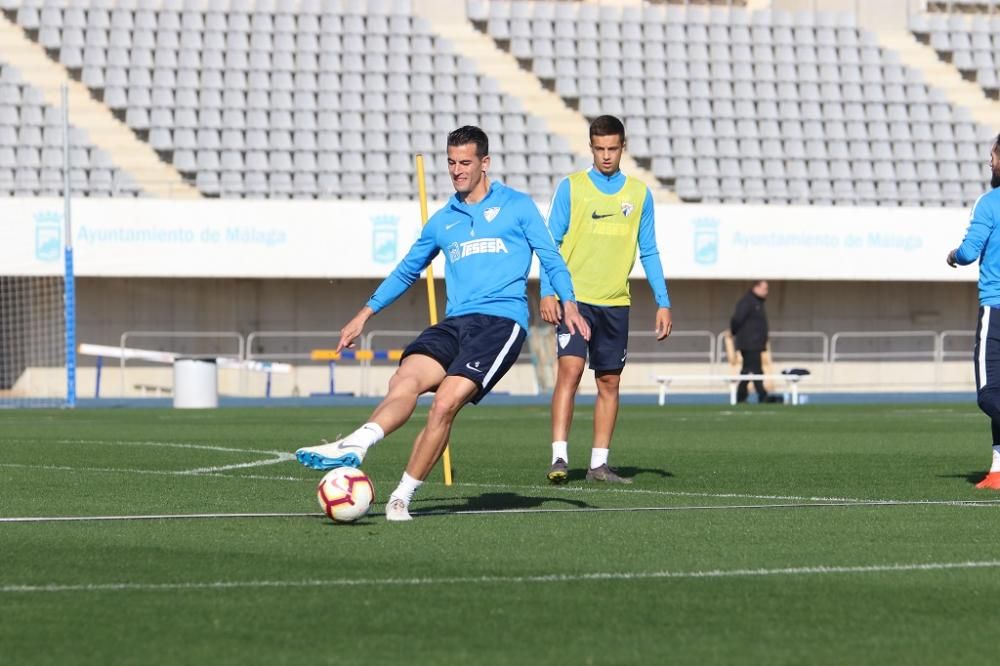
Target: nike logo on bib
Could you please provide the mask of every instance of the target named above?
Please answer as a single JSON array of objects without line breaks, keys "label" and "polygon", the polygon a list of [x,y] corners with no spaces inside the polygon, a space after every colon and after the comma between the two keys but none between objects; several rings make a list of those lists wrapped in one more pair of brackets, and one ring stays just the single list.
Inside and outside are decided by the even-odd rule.
[{"label": "nike logo on bib", "polygon": [[600,214],[596,211],[595,210],[592,214],[592,219],[597,220],[606,218],[611,217],[615,215],[615,213],[607,214]]}]

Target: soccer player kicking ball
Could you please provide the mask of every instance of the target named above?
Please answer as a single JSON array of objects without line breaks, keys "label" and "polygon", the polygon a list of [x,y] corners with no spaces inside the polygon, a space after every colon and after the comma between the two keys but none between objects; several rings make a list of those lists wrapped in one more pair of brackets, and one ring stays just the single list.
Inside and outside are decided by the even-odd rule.
[{"label": "soccer player kicking ball", "polygon": [[1000,490],[1000,231],[1000,189],[1000,139],[998,135],[990,152],[991,190],[978,198],[972,209],[969,226],[962,244],[948,253],[947,262],[949,266],[967,265],[979,259],[979,321],[976,332],[974,355],[978,407],[991,418],[993,447],[992,462],[989,473],[976,487],[982,489]]},{"label": "soccer player kicking ball", "polygon": [[455,417],[467,402],[478,403],[515,363],[526,335],[528,320],[526,282],[533,252],[537,254],[544,270],[565,305],[565,324],[572,333],[589,339],[589,327],[577,310],[571,277],[533,201],[526,195],[487,178],[490,161],[487,135],[478,127],[464,126],[450,133],[447,140],[448,168],[456,193],[426,224],[417,242],[356,316],[343,327],[336,351],[353,346],[368,319],[400,297],[418,278],[440,250],[446,254],[447,318],[424,331],[405,348],[400,365],[390,380],[387,394],[366,423],[343,439],[297,450],[296,457],[303,464],[317,470],[360,466],[369,448],[409,420],[422,393],[436,391],[426,424],[415,440],[405,473],[386,506],[386,518],[391,521],[411,520],[408,508],[414,494],[443,453]]},{"label": "soccer player kicking ball", "polygon": [[579,309],[592,331],[589,341],[568,327],[568,307],[561,312],[553,284],[542,274],[540,314],[545,321],[557,326],[558,374],[552,400],[552,462],[546,477],[555,484],[567,481],[568,439],[574,411],[574,401],[588,355],[591,369],[595,372],[598,393],[595,405],[592,450],[586,480],[613,483],[631,483],[608,466],[609,449],[617,417],[620,379],[627,357],[630,296],[628,277],[638,253],[658,307],[655,317],[656,340],[667,338],[672,328],[670,303],[656,242],[653,200],[648,187],[639,180],[623,175],[619,167],[625,145],[625,128],[619,119],[605,115],[593,120],[589,133],[594,166],[562,179],[551,202],[548,226],[570,270],[579,303]]}]

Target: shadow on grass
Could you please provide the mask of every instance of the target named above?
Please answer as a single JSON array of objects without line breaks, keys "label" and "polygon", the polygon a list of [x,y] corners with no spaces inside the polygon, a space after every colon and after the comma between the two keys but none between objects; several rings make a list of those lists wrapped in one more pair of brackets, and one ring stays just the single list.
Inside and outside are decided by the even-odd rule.
[{"label": "shadow on grass", "polygon": [[590,504],[581,500],[556,497],[547,497],[527,496],[511,492],[492,492],[464,498],[455,498],[459,500],[465,500],[464,504],[455,503],[427,506],[422,502],[416,502],[411,508],[418,513],[472,511],[495,511],[538,508],[545,504],[556,503],[569,505],[576,508],[595,508]]},{"label": "shadow on grass", "polygon": [[987,476],[987,472],[983,471],[973,471],[973,472],[953,474],[936,475],[940,478],[953,478],[964,479],[971,485],[977,484]]},{"label": "shadow on grass", "polygon": [[[628,478],[649,474],[662,478],[670,478],[674,476],[671,472],[663,469],[631,466],[616,466],[612,467],[620,476]],[[586,469],[570,469],[567,474],[567,481],[585,481],[586,473]],[[596,486],[604,484],[595,483]]]}]

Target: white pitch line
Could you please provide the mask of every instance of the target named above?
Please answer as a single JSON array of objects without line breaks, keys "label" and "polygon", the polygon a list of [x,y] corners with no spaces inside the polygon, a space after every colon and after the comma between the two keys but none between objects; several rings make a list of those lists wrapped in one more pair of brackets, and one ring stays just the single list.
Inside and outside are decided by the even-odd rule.
[{"label": "white pitch line", "polygon": [[[632,488],[634,489],[601,487],[536,485],[517,485],[478,483],[455,483],[454,486],[477,488],[487,488],[513,490],[531,490],[564,493],[615,493],[628,495],[639,494],[686,497],[702,497],[726,499],[757,499],[779,501],[850,502],[892,501],[884,498],[874,500],[870,499],[838,497],[819,497],[784,495],[765,495],[738,493],[702,493]],[[186,471],[171,471],[124,468],[75,467],[67,466],[19,464],[15,463],[0,463],[0,467],[105,473],[126,473],[175,476],[193,474]],[[198,474],[205,476],[215,476],[225,478],[303,482],[312,480],[301,477],[269,475],[230,475],[207,471]],[[427,482],[426,486],[444,486],[443,482]],[[290,454],[289,460],[295,457]]]},{"label": "white pitch line", "polygon": [[174,448],[256,454],[265,453],[276,453],[272,451],[227,447],[214,445],[138,440],[76,440],[66,439],[55,442],[59,444],[77,444],[142,446],[164,448]]},{"label": "white pitch line", "polygon": [[[79,467],[44,465],[0,464],[0,467],[34,468],[65,471],[81,471],[109,473],[114,472],[178,476],[226,476],[220,472],[238,469],[244,469],[275,464],[295,459],[294,455],[284,451],[247,449],[209,445],[171,442],[116,440],[67,440],[58,440],[59,444],[98,444],[122,446],[144,446],[162,448],[175,448],[261,455],[265,454],[273,457],[269,459],[234,464],[173,471],[120,468],[109,468]],[[296,477],[274,477],[284,480],[301,480]],[[256,478],[250,476],[242,475],[238,478]],[[258,477],[265,480],[270,477]]]},{"label": "white pitch line", "polygon": [[703,493],[680,491],[673,491],[633,488],[586,486],[521,485],[517,486],[498,484],[474,483],[455,483],[456,486],[508,489],[545,490],[560,492],[587,492],[633,494],[643,494],[688,497],[704,497],[738,499],[754,499],[790,501],[837,502],[855,502],[892,501],[887,499],[870,499],[839,497],[826,497],[783,495],[767,495],[736,493]]},{"label": "white pitch line", "polygon": [[[591,513],[664,512],[788,509],[860,508],[894,506],[937,506],[980,507],[1000,506],[1000,500],[933,500],[820,503],[720,505],[697,505],[634,507],[521,508],[503,509],[445,509],[429,511],[413,511],[412,516],[420,517],[479,515],[519,515],[536,514]],[[309,517],[320,518],[324,514],[312,512],[267,512],[263,513],[220,513],[65,516],[0,517],[0,523],[93,522],[116,521],[222,519]],[[367,514],[375,518],[385,514],[375,512]]]},{"label": "white pitch line", "polygon": [[1000,568],[1000,560],[982,561],[878,564],[874,565],[825,565],[778,568],[697,570],[690,571],[604,572],[518,576],[443,577],[289,580],[210,581],[204,582],[56,584],[35,585],[27,584],[8,584],[0,586],[0,593],[9,594],[74,592],[169,591],[247,589],[271,588],[275,589],[306,588],[416,586],[426,587],[450,585],[508,585],[570,583],[597,581],[628,581],[810,576],[927,572]]},{"label": "white pitch line", "polygon": [[155,470],[124,468],[113,468],[79,467],[56,465],[38,465],[14,463],[0,463],[0,468],[38,469],[52,471],[88,472],[93,473],[120,473],[162,476],[212,477],[236,480],[252,479],[257,480],[273,480],[314,483],[314,480],[301,477],[265,475],[233,475],[216,472],[204,472],[197,474],[193,474],[189,471],[183,470]]},{"label": "white pitch line", "polygon": [[[295,455],[283,451],[246,449],[174,442],[117,440],[113,441],[102,440],[66,439],[58,443],[83,444],[105,444],[178,448],[271,455],[276,459],[221,466],[175,471],[149,470],[124,468],[106,468],[0,463],[0,467],[30,468],[63,471],[80,471],[102,473],[126,473],[175,476],[213,476],[223,478],[301,482],[313,480],[292,476],[262,475],[229,475],[221,472],[267,465],[293,460]],[[761,500],[795,502],[854,503],[898,503],[909,501],[886,498],[871,499],[840,497],[751,494],[747,493],[707,493],[630,488],[589,487],[585,486],[513,485],[478,483],[456,483],[455,486],[520,490],[553,491],[563,493],[614,493],[630,495],[639,494],[663,496]],[[956,505],[982,504],[987,502],[970,502],[959,500],[951,500]],[[428,486],[441,484],[430,482]]]},{"label": "white pitch line", "polygon": [[253,454],[265,454],[273,456],[273,459],[219,466],[212,466],[181,471],[177,473],[184,475],[193,475],[212,474],[237,469],[243,469],[280,463],[296,459],[294,455],[286,451],[268,450],[260,450],[174,442],[144,441],[118,440],[109,441],[101,440],[58,440],[63,444],[109,444],[113,445],[162,447]]},{"label": "white pitch line", "polygon": [[277,456],[272,459],[227,465],[206,467],[182,471],[180,474],[190,475],[215,474],[230,470],[250,468],[269,465],[295,460],[295,455],[287,452],[269,451],[263,451],[260,453],[267,453]]},{"label": "white pitch line", "polygon": [[144,446],[164,448],[174,448],[252,454],[264,454],[273,456],[273,459],[219,466],[212,466],[181,471],[176,473],[184,475],[193,475],[212,474],[235,469],[242,469],[279,463],[295,459],[294,455],[285,451],[247,449],[210,445],[170,442],[118,440],[107,441],[103,440],[60,440],[56,443],[67,444],[107,444],[119,446]]},{"label": "white pitch line", "polygon": [[[790,502],[810,502],[836,504],[940,504],[963,506],[1000,503],[1000,500],[901,500],[889,498],[861,498],[756,494],[740,493],[717,493],[656,490],[652,489],[538,485],[513,485],[464,482],[452,484],[460,487],[512,490],[527,490],[560,493],[611,493],[627,495],[641,495],[730,499],[764,500]],[[121,473],[166,476],[204,476],[235,480],[257,480],[305,483],[313,483],[315,479],[293,476],[240,474],[236,475],[206,471],[195,474],[188,470],[172,471],[119,468],[78,467],[54,465],[37,465],[17,463],[0,463],[0,468],[41,469],[41,470],[102,473]],[[440,482],[427,482],[424,487],[446,487]],[[273,464],[271,460],[262,462],[243,465]]]},{"label": "white pitch line", "polygon": [[821,508],[904,506],[1000,506],[1000,500],[919,500],[909,501],[881,500],[879,501],[858,501],[815,503],[752,504],[736,505],[694,505],[647,507],[578,507],[558,509],[539,508],[535,509],[483,509],[450,511],[446,510],[422,512],[418,511],[412,512],[412,516],[453,515],[467,515],[537,513],[645,512],[662,511],[696,511],[729,510]]},{"label": "white pitch line", "polygon": [[14,517],[0,518],[0,523],[34,523],[57,522],[96,522],[119,521],[170,520],[193,519],[223,519],[308,517],[319,518],[325,514],[314,512],[268,512],[266,513],[219,513],[120,515],[88,516],[56,516]]},{"label": "white pitch line", "polygon": [[[639,494],[659,496],[694,497],[725,499],[743,499],[799,502],[846,503],[868,504],[877,503],[954,503],[960,504],[1000,502],[1000,500],[904,500],[889,498],[861,498],[817,496],[775,495],[740,493],[719,493],[659,490],[652,489],[613,487],[589,485],[585,486],[521,485],[513,485],[463,482],[452,484],[458,486],[497,489],[552,491],[562,493],[612,493],[628,495]],[[444,486],[442,482],[432,482],[424,485]]]}]

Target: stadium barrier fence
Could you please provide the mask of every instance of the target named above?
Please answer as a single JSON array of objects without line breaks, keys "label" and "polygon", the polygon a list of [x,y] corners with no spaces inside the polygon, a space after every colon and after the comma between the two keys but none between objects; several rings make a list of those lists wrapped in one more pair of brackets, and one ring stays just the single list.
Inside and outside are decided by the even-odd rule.
[{"label": "stadium barrier fence", "polygon": [[[183,357],[209,356],[245,363],[258,363],[264,370],[248,373],[249,365],[228,364],[219,389],[224,395],[251,396],[329,395],[339,390],[359,396],[380,396],[405,344],[419,331],[379,329],[364,334],[357,349],[338,358],[322,359],[319,367],[311,351],[324,346],[333,347],[340,331],[254,331],[245,337],[234,331],[125,331],[119,340],[120,353],[106,357],[118,359],[118,398],[170,393],[170,374],[150,365],[153,361],[125,354],[132,344]],[[796,365],[811,370],[810,390],[962,390],[972,386],[971,372],[964,362],[970,359],[974,332],[967,330],[939,331],[843,331],[830,334],[814,331],[776,331],[771,334],[774,372]],[[666,343],[657,343],[653,331],[633,331],[629,338],[629,360],[622,382],[624,392],[656,393],[656,376],[721,376],[733,373],[724,353],[723,332],[701,331],[675,331]],[[539,394],[534,354],[524,353],[518,363],[523,370],[500,390],[522,394]],[[98,358],[96,367],[81,368],[88,386],[94,386],[94,395],[101,395],[101,374],[105,359]],[[291,365],[291,371],[273,382],[265,364],[280,362]],[[54,367],[51,382],[60,381]]]}]

